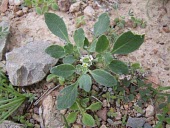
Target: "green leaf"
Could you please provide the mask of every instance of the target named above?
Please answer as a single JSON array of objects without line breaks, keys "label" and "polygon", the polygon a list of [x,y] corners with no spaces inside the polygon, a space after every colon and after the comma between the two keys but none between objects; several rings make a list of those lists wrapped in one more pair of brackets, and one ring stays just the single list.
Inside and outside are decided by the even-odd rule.
[{"label": "green leaf", "polygon": [[84,44],[83,48],[86,49],[89,47],[89,42],[87,38],[85,36]]},{"label": "green leaf", "polygon": [[117,82],[115,78],[109,73],[101,69],[95,69],[97,70],[90,71],[91,75],[92,75],[96,82],[100,84],[108,87],[113,87],[111,86],[117,85]]},{"label": "green leaf", "polygon": [[48,12],[49,9],[48,6],[43,6],[42,11],[43,14],[47,12]]},{"label": "green leaf", "polygon": [[52,45],[48,47],[47,47],[45,51],[45,52],[51,56],[52,57],[57,58],[61,58],[65,56],[65,52],[63,47],[58,45]]},{"label": "green leaf", "polygon": [[128,74],[129,70],[128,72],[128,66],[123,62],[119,60],[113,60],[109,65],[109,67],[113,73],[120,74]]},{"label": "green leaf", "polygon": [[94,28],[94,33],[95,37],[96,37],[103,34],[105,32],[109,29],[110,21],[109,17],[107,13],[104,13],[100,15],[97,22],[95,23]]},{"label": "green leaf", "polygon": [[79,28],[79,29],[75,31],[74,36],[74,40],[76,44],[77,47],[82,48],[83,48],[84,44],[85,37],[84,32],[85,31],[81,28]]},{"label": "green leaf", "polygon": [[76,121],[78,112],[72,112],[66,117],[68,118],[66,118],[68,123],[70,124],[75,122]]},{"label": "green leaf", "polygon": [[61,91],[58,97],[57,102],[57,109],[60,110],[70,108],[75,102],[78,94],[77,85],[75,84],[68,86],[62,90]]},{"label": "green leaf", "polygon": [[61,77],[66,78],[72,75],[75,71],[75,67],[73,65],[69,64],[61,64],[61,65],[53,67],[51,70],[51,73]]},{"label": "green leaf", "polygon": [[96,111],[101,109],[102,108],[102,104],[99,102],[97,102],[92,104],[86,109],[89,109],[93,111]]},{"label": "green leaf", "polygon": [[54,10],[58,10],[59,8],[57,4],[55,3],[54,2],[51,6],[52,9]]},{"label": "green leaf", "polygon": [[57,78],[58,77],[54,74],[49,74],[46,79],[47,82],[49,82]]},{"label": "green leaf", "polygon": [[85,108],[87,108],[87,103],[89,102],[89,98],[83,98],[85,99],[81,99],[80,102],[81,106]]},{"label": "green leaf", "polygon": [[105,35],[101,35],[103,36],[100,36],[97,42],[96,47],[96,52],[101,53],[105,51],[105,49],[106,51],[109,45],[109,41]]},{"label": "green leaf", "polygon": [[96,46],[98,40],[97,39],[93,41],[90,46],[88,50],[91,52],[95,52]]},{"label": "green leaf", "polygon": [[70,108],[70,110],[79,110],[77,103],[75,102]]},{"label": "green leaf", "polygon": [[112,54],[110,52],[106,52],[102,54],[104,58],[104,60],[106,64],[107,65],[108,65],[112,62],[113,58]]},{"label": "green leaf", "polygon": [[92,126],[91,127],[95,125],[95,121],[92,116],[86,113],[83,113],[82,121],[84,125],[88,126]]},{"label": "green leaf", "polygon": [[79,81],[78,79],[79,87],[83,89],[87,92],[89,92],[91,90],[92,82],[91,77],[87,74],[83,74],[85,75],[80,76]]},{"label": "green leaf", "polygon": [[70,41],[68,37],[68,34],[66,26],[62,18],[61,18],[57,15],[53,13],[45,13],[45,21],[48,27],[53,34],[64,40],[68,43],[70,43]]},{"label": "green leaf", "polygon": [[65,45],[64,48],[65,52],[68,54],[69,54],[73,53],[74,49],[73,51],[73,45],[70,43],[69,43]]},{"label": "green leaf", "polygon": [[144,41],[144,35],[136,35],[134,34],[130,31],[123,33],[116,41],[113,48],[112,53],[117,54],[127,54],[132,52],[138,49]]},{"label": "green leaf", "polygon": [[40,7],[36,7],[36,10],[37,14],[41,15],[42,13],[42,9]]},{"label": "green leaf", "polygon": [[67,64],[65,63],[69,64],[73,64],[76,60],[73,55],[69,55],[64,58],[63,59],[63,63],[64,63]]}]

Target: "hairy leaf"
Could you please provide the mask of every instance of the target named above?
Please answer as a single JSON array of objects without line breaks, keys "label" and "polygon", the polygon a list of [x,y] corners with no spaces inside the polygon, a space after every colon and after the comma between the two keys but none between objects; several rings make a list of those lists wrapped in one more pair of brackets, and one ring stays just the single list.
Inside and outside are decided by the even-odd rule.
[{"label": "hairy leaf", "polygon": [[101,35],[103,36],[100,36],[97,42],[96,47],[96,52],[101,53],[105,51],[105,49],[106,51],[109,45],[109,41],[105,35]]},{"label": "hairy leaf", "polygon": [[117,82],[115,78],[116,77],[114,77],[109,73],[101,69],[95,69],[97,70],[90,71],[91,75],[92,75],[96,82],[102,85],[109,87],[111,87],[117,84]]},{"label": "hairy leaf", "polygon": [[95,23],[94,28],[94,33],[95,37],[96,37],[103,34],[105,32],[109,29],[110,21],[109,17],[107,13],[104,13],[100,15],[97,22]]},{"label": "hairy leaf", "polygon": [[120,74],[128,74],[128,66],[123,62],[119,60],[113,60],[109,65],[109,67],[113,73]]},{"label": "hairy leaf", "polygon": [[130,31],[123,33],[116,41],[113,48],[112,53],[117,54],[127,54],[132,52],[138,49],[144,41],[144,35],[136,35],[134,34]]},{"label": "hairy leaf", "polygon": [[93,111],[96,111],[101,109],[102,108],[102,104],[99,102],[97,102],[92,104],[86,109],[89,109]]},{"label": "hairy leaf", "polygon": [[95,125],[95,121],[92,116],[86,113],[83,113],[82,121],[84,125],[85,124],[87,126],[91,126],[91,127]]},{"label": "hairy leaf", "polygon": [[51,70],[51,73],[61,77],[66,78],[72,75],[75,71],[75,67],[73,65],[69,64],[61,64],[61,65],[53,67]]},{"label": "hairy leaf", "polygon": [[44,51],[52,57],[57,58],[61,58],[65,56],[65,52],[63,47],[58,45],[52,45],[50,46]]},{"label": "hairy leaf", "polygon": [[64,109],[70,108],[74,103],[76,100],[78,92],[77,87],[78,86],[74,84],[69,86],[68,86],[62,90],[61,91],[58,97],[57,102],[57,109],[61,110]]},{"label": "hairy leaf", "polygon": [[76,121],[78,112],[71,112],[67,117],[67,122],[70,124],[75,122]]},{"label": "hairy leaf", "polygon": [[45,13],[45,21],[48,27],[53,34],[64,40],[68,43],[70,43],[68,36],[68,34],[66,26],[62,18],[61,18],[57,15],[53,13]]},{"label": "hairy leaf", "polygon": [[77,47],[83,48],[84,44],[85,37],[84,32],[85,31],[81,28],[79,28],[79,29],[75,31],[74,36],[74,40],[75,42]]},{"label": "hairy leaf", "polygon": [[70,64],[71,64],[75,62],[76,60],[73,55],[69,55],[64,58],[63,59],[63,63],[67,64],[65,63]]},{"label": "hairy leaf", "polygon": [[78,84],[79,82],[79,87],[83,89],[87,92],[89,92],[91,90],[92,82],[91,77],[87,74],[82,75],[79,79]]}]

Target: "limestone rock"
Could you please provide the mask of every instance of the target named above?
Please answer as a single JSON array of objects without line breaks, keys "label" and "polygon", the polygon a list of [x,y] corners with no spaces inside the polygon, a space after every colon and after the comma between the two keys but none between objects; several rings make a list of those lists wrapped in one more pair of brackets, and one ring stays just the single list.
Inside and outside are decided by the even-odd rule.
[{"label": "limestone rock", "polygon": [[[4,36],[0,38],[0,59],[1,61],[6,51],[6,47],[8,43],[8,34],[5,34]],[[7,31],[9,31],[10,27],[9,23],[4,21],[0,23],[0,26],[3,28],[1,29],[8,28]]]},{"label": "limestone rock", "polygon": [[14,0],[14,5],[18,5],[18,6],[22,4],[24,1],[22,0]]},{"label": "limestone rock", "polygon": [[80,10],[81,2],[80,0],[79,2],[77,2],[71,5],[69,10],[71,13],[76,12]]},{"label": "limestone rock", "polygon": [[71,5],[70,0],[58,0],[58,5],[60,10],[65,12],[69,10],[70,6]]},{"label": "limestone rock", "polygon": [[126,127],[136,128],[143,127],[145,123],[145,120],[147,119],[143,118],[135,118],[129,117],[127,122]]},{"label": "limestone rock", "polygon": [[0,123],[0,128],[24,128],[27,127],[22,124],[18,124],[11,121],[9,121],[5,120],[1,125]]},{"label": "limestone rock", "polygon": [[144,116],[149,117],[150,117],[154,115],[154,107],[151,105],[149,105],[146,109],[146,115]]},{"label": "limestone rock", "polygon": [[8,0],[2,0],[2,3],[0,7],[0,11],[4,13],[5,12],[7,11],[8,7]]},{"label": "limestone rock", "polygon": [[31,42],[19,48],[17,48],[10,52],[6,54],[6,69],[9,76],[9,79],[11,83],[15,86],[26,86],[31,85],[40,81],[45,77],[53,65],[54,66],[57,62],[58,60],[51,57],[47,54],[46,55],[45,50],[48,46],[52,45],[48,42],[39,41],[35,42]]},{"label": "limestone rock", "polygon": [[152,127],[149,123],[145,123],[144,126],[144,128],[152,128]]},{"label": "limestone rock", "polygon": [[95,14],[95,13],[94,9],[90,6],[87,6],[84,10],[84,15],[91,17]]}]

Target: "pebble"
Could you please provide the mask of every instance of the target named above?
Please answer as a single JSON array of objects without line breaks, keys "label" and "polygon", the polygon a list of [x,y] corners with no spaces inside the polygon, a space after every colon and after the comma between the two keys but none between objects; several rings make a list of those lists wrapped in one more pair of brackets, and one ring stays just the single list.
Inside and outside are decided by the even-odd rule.
[{"label": "pebble", "polygon": [[165,33],[170,33],[170,30],[168,26],[166,25],[167,26],[163,26],[163,28],[162,28]]},{"label": "pebble", "polygon": [[82,2],[80,1],[77,2],[71,5],[69,10],[71,13],[76,12],[80,10],[80,7]]},{"label": "pebble", "polygon": [[16,12],[16,15],[20,17],[21,16],[24,14],[22,10],[20,10]]},{"label": "pebble", "polygon": [[14,0],[8,0],[9,5],[14,5]]},{"label": "pebble", "polygon": [[69,10],[70,6],[71,5],[70,0],[58,0],[58,5],[60,10],[65,12]]},{"label": "pebble", "polygon": [[112,119],[108,118],[107,121],[110,125],[114,125],[114,123]]},{"label": "pebble", "polygon": [[145,123],[144,126],[144,128],[152,128],[152,127],[149,123]]},{"label": "pebble", "polygon": [[149,105],[146,109],[146,114],[145,115],[146,117],[150,117],[154,115],[154,107],[151,105]]},{"label": "pebble", "polygon": [[103,100],[103,107],[107,107],[107,100]]},{"label": "pebble", "polygon": [[124,107],[126,110],[130,107],[128,105],[124,105]]},{"label": "pebble", "polygon": [[107,119],[107,108],[106,107],[104,108],[101,110],[100,110],[96,113],[98,117],[102,119],[104,121],[108,120]]},{"label": "pebble", "polygon": [[60,110],[60,113],[64,115],[66,113],[67,109],[62,109],[64,110]]},{"label": "pebble", "polygon": [[38,124],[33,125],[36,127],[34,128],[40,128],[40,125]]},{"label": "pebble", "polygon": [[107,128],[106,125],[103,124],[100,128]]},{"label": "pebble", "polygon": [[126,127],[130,127],[135,128],[143,127],[144,123],[145,125],[145,120],[147,119],[143,118],[135,118],[129,117],[127,122]]},{"label": "pebble", "polygon": [[3,0],[0,7],[0,11],[4,13],[5,12],[7,11],[8,7],[8,0]]},{"label": "pebble", "polygon": [[22,0],[14,0],[14,5],[18,5],[17,6],[21,5],[24,1]]},{"label": "pebble", "polygon": [[117,115],[116,115],[115,119],[117,120],[121,120],[122,116],[120,112],[116,112]]},{"label": "pebble", "polygon": [[166,124],[166,128],[170,128],[170,124]]},{"label": "pebble", "polygon": [[32,118],[38,122],[41,122],[41,120],[39,116],[40,115],[34,114],[33,114]]},{"label": "pebble", "polygon": [[91,6],[87,6],[84,10],[84,15],[91,17],[95,15],[95,11],[94,10]]},{"label": "pebble", "polygon": [[27,13],[28,11],[28,7],[23,7],[22,9],[23,13]]}]

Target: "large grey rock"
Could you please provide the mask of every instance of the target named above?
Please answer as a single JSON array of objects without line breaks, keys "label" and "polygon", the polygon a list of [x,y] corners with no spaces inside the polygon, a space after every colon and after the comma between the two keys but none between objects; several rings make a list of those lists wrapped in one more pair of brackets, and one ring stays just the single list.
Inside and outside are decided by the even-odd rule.
[{"label": "large grey rock", "polygon": [[[6,47],[8,42],[8,34],[4,34],[4,36],[0,36],[0,59],[1,61],[6,51]],[[1,27],[3,28],[1,29],[8,28],[6,32],[9,31],[10,27],[9,23],[4,21],[3,20],[0,24],[0,28]]]},{"label": "large grey rock", "polygon": [[24,86],[31,85],[40,81],[46,76],[50,69],[50,68],[56,64],[58,60],[51,57],[47,54],[46,55],[45,50],[48,46],[52,45],[48,42],[38,41],[40,42],[33,42],[26,44],[26,45],[19,48],[17,48],[10,52],[6,54],[6,69],[9,76],[9,79],[11,83],[15,86]]},{"label": "large grey rock", "polygon": [[136,128],[143,127],[145,123],[146,119],[144,118],[135,118],[129,117],[127,122],[126,127]]},{"label": "large grey rock", "polygon": [[22,124],[18,124],[11,121],[9,121],[5,120],[1,125],[0,123],[0,128],[24,128],[27,127]]},{"label": "large grey rock", "polygon": [[150,124],[146,123],[144,124],[144,128],[152,128],[152,126]]}]

